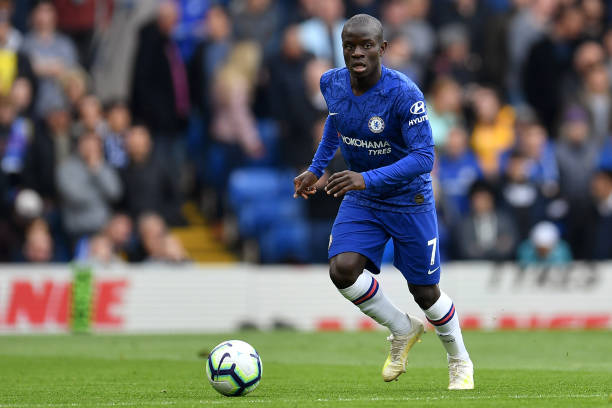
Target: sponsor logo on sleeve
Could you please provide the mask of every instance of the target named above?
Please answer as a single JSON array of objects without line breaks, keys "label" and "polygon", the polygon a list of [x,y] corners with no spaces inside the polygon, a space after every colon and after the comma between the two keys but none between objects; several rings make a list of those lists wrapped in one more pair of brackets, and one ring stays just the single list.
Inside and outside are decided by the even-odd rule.
[{"label": "sponsor logo on sleeve", "polygon": [[412,126],[423,122],[429,119],[426,113],[425,101],[418,101],[410,107],[410,112],[414,115],[422,115],[411,119],[408,122],[408,126]]},{"label": "sponsor logo on sleeve", "polygon": [[417,102],[413,104],[410,108],[410,112],[415,115],[419,115],[425,113],[426,110],[424,101],[417,101]]}]

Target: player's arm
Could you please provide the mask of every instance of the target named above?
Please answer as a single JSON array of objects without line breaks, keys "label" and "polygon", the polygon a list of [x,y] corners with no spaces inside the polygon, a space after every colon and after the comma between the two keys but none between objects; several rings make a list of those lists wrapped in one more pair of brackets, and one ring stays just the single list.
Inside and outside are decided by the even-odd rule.
[{"label": "player's arm", "polygon": [[326,120],[321,141],[318,147],[311,164],[307,170],[299,175],[294,180],[294,198],[302,197],[306,199],[316,192],[314,185],[322,174],[330,161],[334,156],[339,144],[339,140],[336,130],[330,115]]},{"label": "player's arm", "polygon": [[[406,156],[390,165],[367,171],[362,174],[367,187],[378,187],[389,186],[408,181],[418,176],[432,171],[434,160],[434,146],[431,128],[427,119],[419,121],[426,114],[423,95],[419,92],[412,92],[412,98],[402,95],[397,103],[398,113],[402,122],[402,135],[410,151]],[[422,111],[416,103],[422,102]],[[411,106],[413,111],[417,111],[416,115],[411,112]]]}]

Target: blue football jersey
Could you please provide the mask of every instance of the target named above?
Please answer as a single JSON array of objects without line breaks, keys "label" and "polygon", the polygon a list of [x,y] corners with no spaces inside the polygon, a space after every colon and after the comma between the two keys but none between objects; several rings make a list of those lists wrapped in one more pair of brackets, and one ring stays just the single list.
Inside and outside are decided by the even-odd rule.
[{"label": "blue football jersey", "polygon": [[345,200],[350,200],[369,207],[402,212],[418,212],[431,210],[434,206],[430,172],[433,165],[433,139],[423,95],[415,83],[403,74],[383,66],[380,80],[364,94],[357,96],[352,91],[349,71],[345,68],[330,70],[322,76],[320,86],[329,111],[323,137],[309,170],[320,177],[339,145],[349,170],[362,173],[366,186],[366,190],[350,191],[345,196]]}]

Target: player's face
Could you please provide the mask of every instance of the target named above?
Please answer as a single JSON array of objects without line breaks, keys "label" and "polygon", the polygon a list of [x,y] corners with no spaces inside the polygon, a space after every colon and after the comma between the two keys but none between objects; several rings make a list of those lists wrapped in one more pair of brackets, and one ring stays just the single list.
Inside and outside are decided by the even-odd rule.
[{"label": "player's face", "polygon": [[377,73],[381,63],[381,58],[384,53],[387,43],[386,41],[381,41],[376,32],[367,26],[359,27],[352,26],[344,29],[342,34],[343,52],[346,66],[352,76],[357,77],[366,77]]}]

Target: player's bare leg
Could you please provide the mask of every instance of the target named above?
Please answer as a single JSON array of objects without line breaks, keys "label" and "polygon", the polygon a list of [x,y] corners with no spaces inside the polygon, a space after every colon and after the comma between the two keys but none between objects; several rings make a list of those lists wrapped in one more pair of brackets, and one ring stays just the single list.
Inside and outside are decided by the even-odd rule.
[{"label": "player's bare leg", "polygon": [[473,370],[473,365],[464,344],[458,317],[453,302],[445,293],[440,291],[438,285],[432,285],[422,286],[409,284],[410,291],[413,295],[416,302],[423,310],[429,322],[433,325],[438,336],[447,352],[447,356],[449,369],[449,390],[474,389]]},{"label": "player's bare leg", "polygon": [[423,323],[418,319],[407,315],[392,304],[382,291],[377,280],[364,270],[367,260],[363,255],[352,252],[345,252],[337,255],[330,260],[330,278],[343,296],[355,304],[365,314],[369,316],[379,323],[389,328],[391,334],[388,338],[391,342],[391,351],[384,364],[382,373],[384,381],[391,381],[395,379],[405,371],[405,366],[409,350],[419,339],[423,332]]}]

